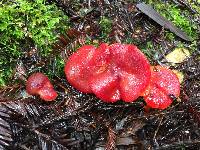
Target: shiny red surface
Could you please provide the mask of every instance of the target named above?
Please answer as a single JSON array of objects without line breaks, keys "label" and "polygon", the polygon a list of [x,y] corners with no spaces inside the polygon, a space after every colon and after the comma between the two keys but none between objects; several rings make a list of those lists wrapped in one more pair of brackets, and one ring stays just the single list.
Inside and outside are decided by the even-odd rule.
[{"label": "shiny red surface", "polygon": [[143,94],[145,100],[148,106],[152,108],[164,109],[168,107],[172,102],[172,100],[171,96],[178,97],[180,93],[180,84],[178,79],[175,73],[173,73],[170,69],[160,66],[152,66],[151,69],[151,80],[149,86],[145,92]]},{"label": "shiny red surface", "polygon": [[28,79],[26,85],[26,91],[31,95],[40,95],[40,98],[46,101],[51,101],[56,99],[57,95],[56,91],[53,88],[53,86],[48,78],[48,77],[41,73],[33,73]]},{"label": "shiny red surface", "polygon": [[151,73],[150,69],[150,65],[147,59],[143,53],[134,45],[130,44],[118,44],[118,43],[110,45],[104,43],[96,48],[91,45],[86,45],[77,50],[68,60],[65,66],[65,71],[66,77],[70,84],[80,91],[87,93],[93,93],[102,100],[106,102],[115,102],[121,99],[126,102],[131,102],[136,100],[146,88],[150,81]]}]

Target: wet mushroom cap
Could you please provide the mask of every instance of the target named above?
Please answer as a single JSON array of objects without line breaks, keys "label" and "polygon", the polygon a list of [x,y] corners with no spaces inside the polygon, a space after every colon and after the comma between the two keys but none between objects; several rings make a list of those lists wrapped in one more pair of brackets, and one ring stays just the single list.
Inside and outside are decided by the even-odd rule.
[{"label": "wet mushroom cap", "polygon": [[92,72],[90,70],[90,63],[92,59],[96,49],[97,48],[92,45],[85,45],[78,49],[74,54],[70,56],[65,66],[64,70],[68,81],[72,86],[81,91],[87,93],[92,93],[88,80],[92,76]]},{"label": "wet mushroom cap", "polygon": [[29,93],[31,95],[40,95],[40,98],[46,101],[51,101],[56,99],[57,95],[56,91],[54,90],[53,86],[47,76],[42,73],[33,73],[28,79],[26,85],[26,89],[27,93]]},{"label": "wet mushroom cap", "polygon": [[175,73],[171,70],[165,67],[159,66],[152,66],[151,69],[151,80],[149,85],[145,92],[141,95],[144,96],[144,99],[148,106],[152,108],[164,109],[168,107],[172,102],[173,100],[170,96],[177,97],[180,95],[180,85],[179,80]]},{"label": "wet mushroom cap", "polygon": [[84,46],[79,49],[70,57],[66,63],[65,67],[65,71],[66,77],[70,84],[80,91],[87,93],[93,93],[102,100],[106,102],[115,102],[121,99],[126,102],[131,102],[136,100],[146,88],[150,81],[151,72],[150,69],[150,65],[147,59],[143,53],[134,45],[130,44],[121,44],[117,43],[110,45],[110,46],[104,43],[97,48],[93,46],[89,45]]}]

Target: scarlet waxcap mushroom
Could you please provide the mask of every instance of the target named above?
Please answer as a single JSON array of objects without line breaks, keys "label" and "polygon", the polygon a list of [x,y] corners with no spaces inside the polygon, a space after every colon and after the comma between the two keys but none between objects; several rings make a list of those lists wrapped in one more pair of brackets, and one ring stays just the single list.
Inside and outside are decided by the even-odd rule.
[{"label": "scarlet waxcap mushroom", "polygon": [[40,98],[46,101],[51,101],[56,99],[57,95],[56,91],[54,90],[53,86],[47,76],[42,73],[33,73],[28,79],[26,85],[26,89],[27,93],[29,93],[31,95],[40,95]]},{"label": "scarlet waxcap mushroom", "polygon": [[150,81],[151,74],[149,61],[148,60],[145,56],[135,45],[131,44],[119,44],[118,43],[110,45],[110,49],[112,61],[115,66],[114,71],[116,70],[117,73],[120,79],[119,88],[121,99],[126,102],[131,102],[137,99],[140,95],[146,88],[148,85]]},{"label": "scarlet waxcap mushroom", "polygon": [[106,102],[114,102],[121,99],[127,102],[131,102],[137,99],[146,88],[150,81],[151,72],[150,69],[150,65],[147,59],[143,53],[135,46],[131,44],[120,44],[116,43],[109,46],[103,42],[97,49],[92,46],[83,46],[75,53],[70,57],[65,66],[65,73],[68,81],[72,85],[79,90],[83,92],[89,93],[93,93],[102,100]]},{"label": "scarlet waxcap mushroom", "polygon": [[180,83],[178,78],[175,73],[171,70],[165,67],[159,66],[152,66],[151,69],[151,80],[149,85],[145,92],[141,95],[144,96],[144,99],[147,105],[148,106],[152,108],[164,109],[168,107],[172,102],[173,101],[171,96],[178,97],[180,93]]},{"label": "scarlet waxcap mushroom", "polygon": [[91,45],[85,45],[78,49],[74,54],[70,56],[65,66],[64,70],[68,81],[72,86],[81,91],[87,93],[92,93],[90,86],[88,81],[91,76],[92,72],[89,70],[91,69],[89,64],[93,58],[94,52],[95,54],[96,47],[95,47]]}]

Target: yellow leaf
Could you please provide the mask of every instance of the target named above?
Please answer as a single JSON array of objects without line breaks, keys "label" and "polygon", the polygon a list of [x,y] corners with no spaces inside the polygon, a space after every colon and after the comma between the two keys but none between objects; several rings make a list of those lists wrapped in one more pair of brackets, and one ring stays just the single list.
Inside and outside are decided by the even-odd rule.
[{"label": "yellow leaf", "polygon": [[180,63],[184,61],[186,58],[190,56],[190,53],[187,49],[183,48],[176,48],[176,49],[167,55],[166,56],[167,61],[171,63],[173,64],[171,65],[175,65],[176,63]]}]

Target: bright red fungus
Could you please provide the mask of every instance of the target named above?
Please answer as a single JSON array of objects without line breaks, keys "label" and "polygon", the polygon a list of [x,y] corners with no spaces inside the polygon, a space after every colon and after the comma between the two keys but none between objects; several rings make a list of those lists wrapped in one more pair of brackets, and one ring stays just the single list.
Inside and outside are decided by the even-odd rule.
[{"label": "bright red fungus", "polygon": [[131,102],[136,100],[146,88],[150,81],[151,73],[150,69],[150,65],[147,59],[143,53],[134,45],[130,44],[118,44],[118,43],[110,45],[110,46],[104,43],[97,48],[93,46],[89,45],[84,46],[77,50],[74,54],[70,56],[65,66],[65,71],[66,77],[70,84],[80,91],[87,93],[93,93],[102,100],[106,102],[114,102],[121,99],[126,102]]},{"label": "bright red fungus", "polygon": [[26,85],[26,91],[31,95],[40,95],[40,98],[46,101],[51,101],[56,99],[57,95],[56,91],[54,90],[53,86],[48,78],[48,77],[41,73],[33,73],[28,79]]},{"label": "bright red fungus", "polygon": [[149,85],[147,89],[143,94],[145,100],[148,106],[152,108],[164,109],[168,107],[172,102],[172,100],[171,96],[173,96],[178,97],[180,93],[180,84],[178,79],[175,73],[173,73],[170,69],[160,66],[152,66],[151,69],[151,80]]},{"label": "bright red fungus", "polygon": [[91,76],[91,69],[90,64],[91,62],[96,49],[94,46],[90,45],[86,45],[79,48],[79,50],[69,57],[67,64],[65,66],[65,71],[67,80],[71,83],[70,84],[79,90],[86,93],[92,93],[90,86],[88,81]]}]

